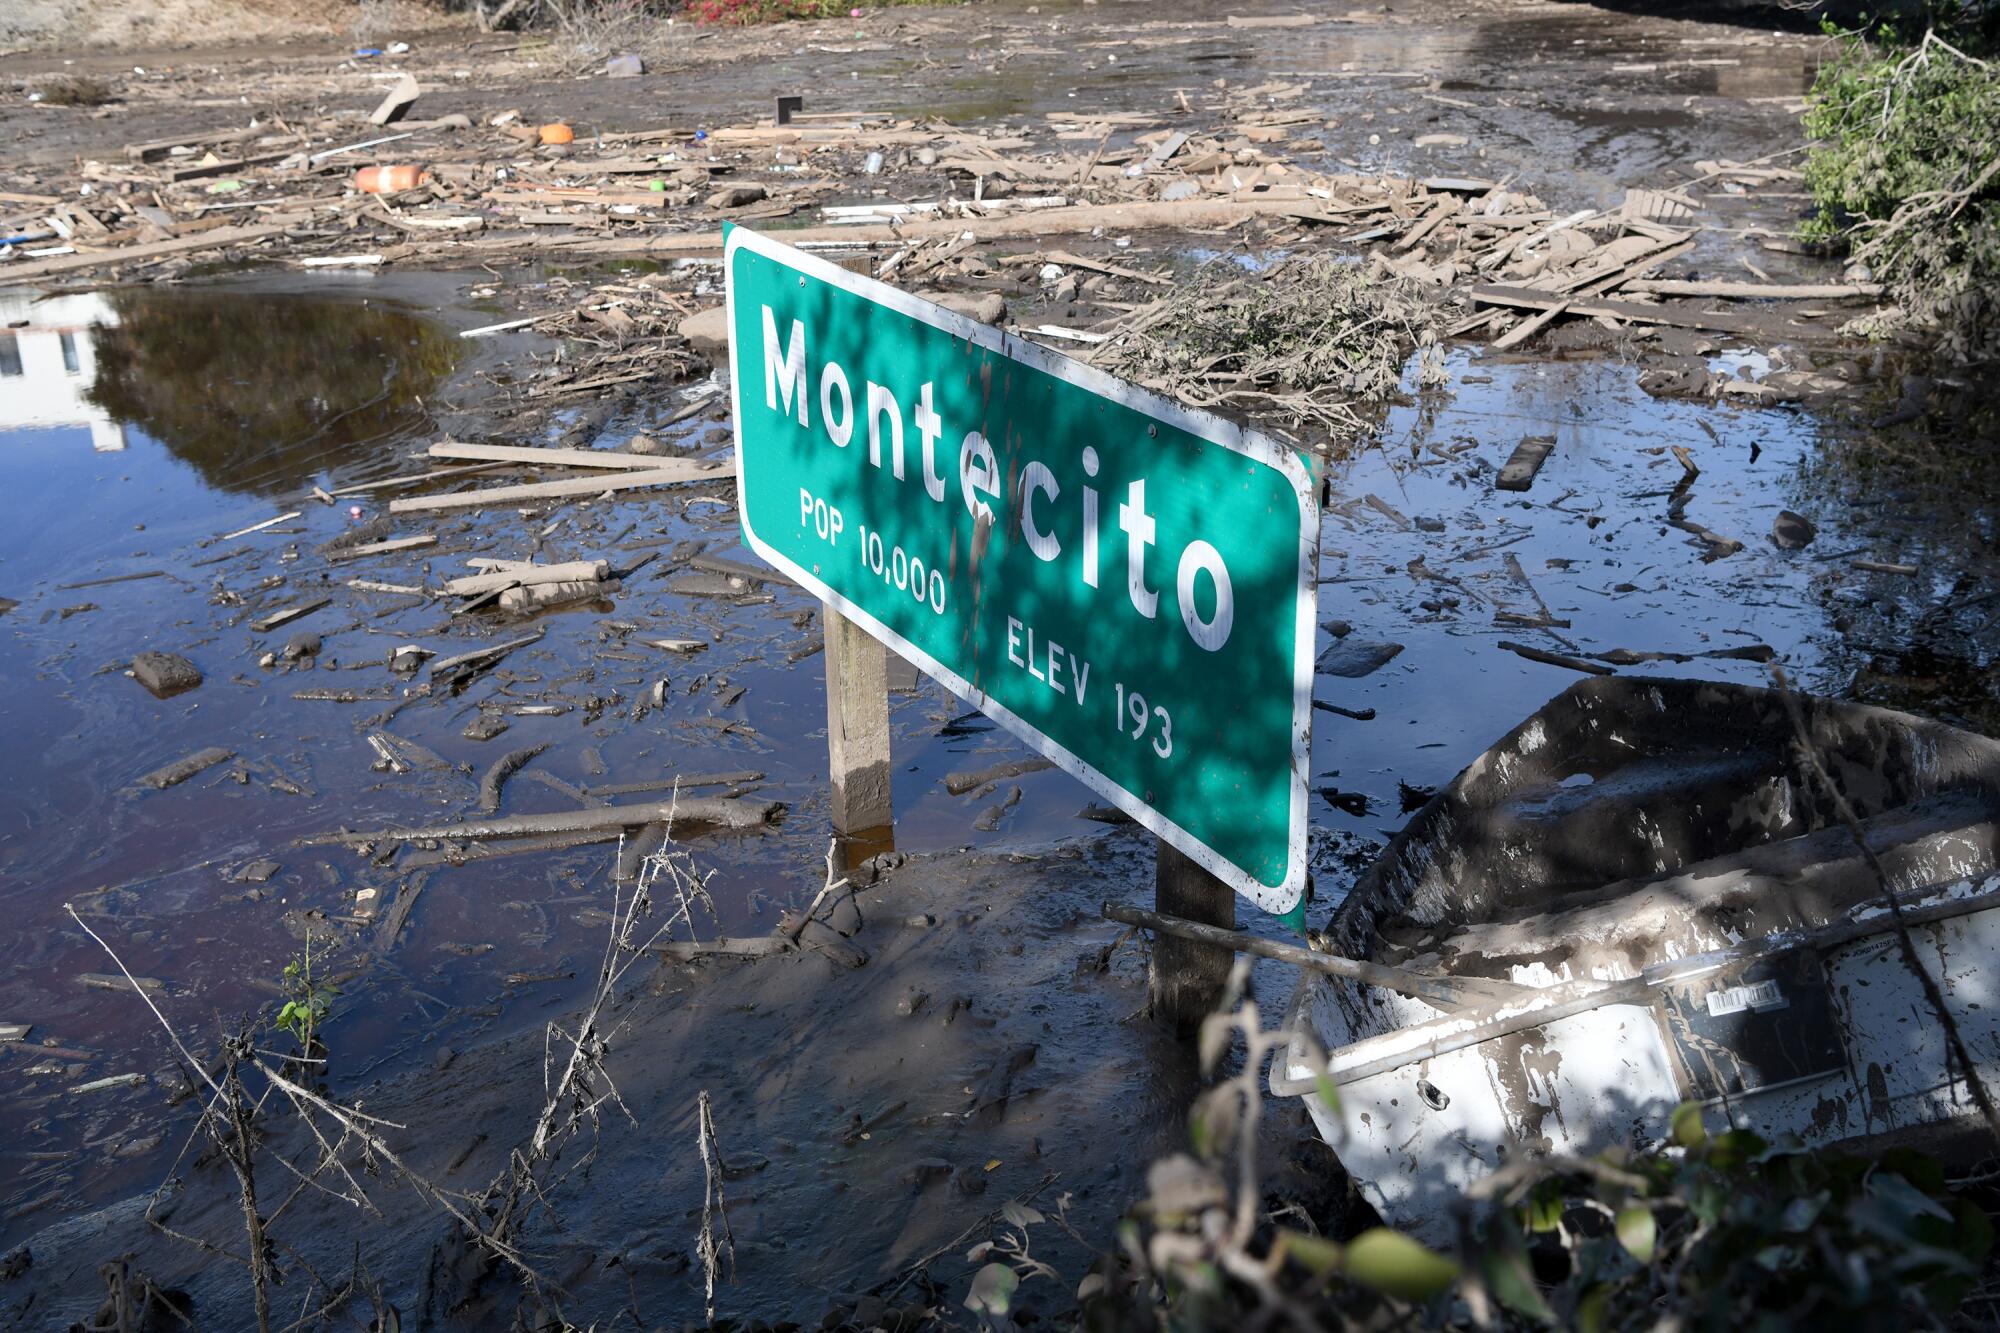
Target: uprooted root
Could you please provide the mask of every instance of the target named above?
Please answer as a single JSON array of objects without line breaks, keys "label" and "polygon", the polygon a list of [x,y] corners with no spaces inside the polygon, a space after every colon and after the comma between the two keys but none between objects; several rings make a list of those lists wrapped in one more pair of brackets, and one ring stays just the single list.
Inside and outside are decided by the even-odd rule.
[{"label": "uprooted root", "polygon": [[1269,417],[1288,429],[1324,431],[1338,441],[1365,425],[1356,407],[1385,399],[1396,391],[1411,352],[1422,351],[1418,378],[1425,386],[1443,381],[1436,298],[1415,282],[1382,276],[1359,265],[1325,257],[1299,257],[1255,275],[1213,265],[1144,314],[1104,348],[1098,359],[1107,367],[1192,406],[1231,409]]}]

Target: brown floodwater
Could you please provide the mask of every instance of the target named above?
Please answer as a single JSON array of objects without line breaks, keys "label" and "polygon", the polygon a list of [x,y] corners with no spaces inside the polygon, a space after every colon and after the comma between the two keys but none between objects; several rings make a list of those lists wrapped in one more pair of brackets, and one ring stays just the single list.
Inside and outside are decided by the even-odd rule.
[{"label": "brown floodwater", "polygon": [[[0,593],[21,603],[0,620],[0,724],[11,761],[0,774],[0,903],[15,927],[0,975],[0,1021],[33,1023],[29,1041],[1,1047],[0,1115],[17,1128],[0,1151],[1,1245],[157,1178],[168,1050],[129,996],[78,982],[111,964],[62,914],[74,901],[137,973],[161,980],[168,1010],[196,1031],[272,1005],[278,975],[308,930],[332,939],[330,968],[347,976],[326,1037],[354,1082],[419,1067],[436,1048],[536,1024],[582,994],[601,942],[612,849],[599,846],[429,867],[296,842],[313,834],[463,816],[476,808],[476,775],[504,750],[548,746],[507,788],[506,813],[573,808],[573,789],[744,769],[764,775],[748,788],[792,807],[776,832],[701,844],[722,932],[761,931],[819,885],[827,840],[823,697],[812,602],[780,583],[736,600],[678,594],[675,551],[745,559],[728,505],[684,494],[564,508],[530,521],[506,508],[404,528],[440,532],[440,548],[329,568],[315,548],[380,509],[369,493],[326,506],[310,494],[390,471],[480,393],[475,376],[522,366],[533,340],[465,343],[451,330],[488,319],[459,278],[328,289],[253,282],[73,298],[18,334],[24,362],[74,355],[75,373],[1,378]],[[1979,724],[1992,712],[1979,609],[1952,606],[1991,550],[1992,499],[1797,412],[1653,400],[1615,355],[1539,363],[1453,352],[1451,388],[1394,405],[1369,440],[1329,468],[1320,589],[1321,701],[1374,718],[1316,713],[1312,767],[1315,877],[1330,897],[1415,800],[1572,679],[1498,647],[1504,638],[1563,653],[1670,653],[1626,670],[1759,682],[1766,648],[1810,689],[1882,698]],[[905,670],[892,697],[898,845],[909,851],[1038,846],[1096,834],[1081,784],[1047,771],[953,797],[942,778],[1024,753],[983,718]],[[424,699],[384,719],[407,685],[384,665],[392,646],[410,641],[447,653],[510,631],[417,597],[351,592],[329,578],[433,583],[471,554],[652,561],[613,600],[542,616],[543,638],[454,696]],[[727,451],[726,408],[662,428],[679,394],[604,427],[604,444],[646,425],[691,448]],[[145,648],[185,653],[208,677],[199,690],[158,701],[121,670]],[[1493,471],[1523,436],[1554,435],[1555,450],[1527,495],[1493,491]],[[238,757],[166,792],[136,790],[139,775],[210,744]],[[1710,562],[1705,541],[1667,522],[1683,473],[1674,445],[1698,461],[1684,516],[1745,546]],[[357,914],[365,892],[422,895],[393,947]],[[428,748],[446,766],[381,773],[365,736],[381,730]],[[1806,551],[1779,551],[1766,535],[1785,507],[1809,514],[1820,534]],[[258,661],[303,629],[323,640],[314,669],[266,669]],[[246,622],[325,588],[334,604],[266,635]],[[687,659],[642,646],[652,636],[702,638],[711,647]],[[69,1088],[128,1071],[153,1076],[138,1088],[71,1094]],[[1853,555],[1920,564],[1917,578],[1856,571]],[[1537,631],[1497,622],[1544,607],[1565,626]],[[482,711],[510,722],[494,741],[461,734]],[[299,517],[238,539],[219,535],[295,509]]]}]

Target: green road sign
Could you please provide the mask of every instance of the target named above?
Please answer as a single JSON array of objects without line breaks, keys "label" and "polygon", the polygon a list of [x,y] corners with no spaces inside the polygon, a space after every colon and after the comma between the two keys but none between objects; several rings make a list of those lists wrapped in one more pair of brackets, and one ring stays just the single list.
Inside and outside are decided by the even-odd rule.
[{"label": "green road sign", "polygon": [[1286,913],[1302,895],[1318,515],[1310,472],[1292,451],[1266,437],[1135,388],[1096,370],[736,226],[725,253],[742,524],[748,544],[761,556],[1259,905]]}]

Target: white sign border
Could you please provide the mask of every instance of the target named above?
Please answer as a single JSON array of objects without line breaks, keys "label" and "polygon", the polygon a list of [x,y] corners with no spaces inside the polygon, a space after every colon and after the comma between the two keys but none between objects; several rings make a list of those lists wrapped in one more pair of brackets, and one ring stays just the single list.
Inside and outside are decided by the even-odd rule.
[{"label": "white sign border", "polygon": [[[738,521],[751,550],[974,707],[1002,722],[1013,734],[1264,910],[1281,915],[1295,909],[1304,891],[1308,837],[1306,779],[1309,768],[1320,518],[1315,480],[1295,453],[1277,440],[1206,411],[1189,408],[1036,344],[955,313],[736,224],[726,237],[723,262],[739,496]],[[821,579],[762,540],[749,525],[749,480],[744,468],[741,359],[734,333],[737,326],[732,260],[740,248],[1042,372],[1279,471],[1291,484],[1300,506],[1299,580],[1295,630],[1293,748],[1286,871],[1279,885],[1266,885],[1235,866],[1178,825],[824,583]]]}]

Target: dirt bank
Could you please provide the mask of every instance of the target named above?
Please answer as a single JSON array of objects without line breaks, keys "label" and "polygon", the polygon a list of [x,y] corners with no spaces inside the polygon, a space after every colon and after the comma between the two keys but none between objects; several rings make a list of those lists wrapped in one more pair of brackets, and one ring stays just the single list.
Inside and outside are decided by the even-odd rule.
[{"label": "dirt bank", "polygon": [[364,42],[413,31],[436,31],[446,23],[434,9],[411,0],[261,0],[152,0],[138,5],[114,0],[12,0],[0,14],[0,49],[19,46],[61,57],[123,49],[145,50],[206,44],[324,39]]}]

